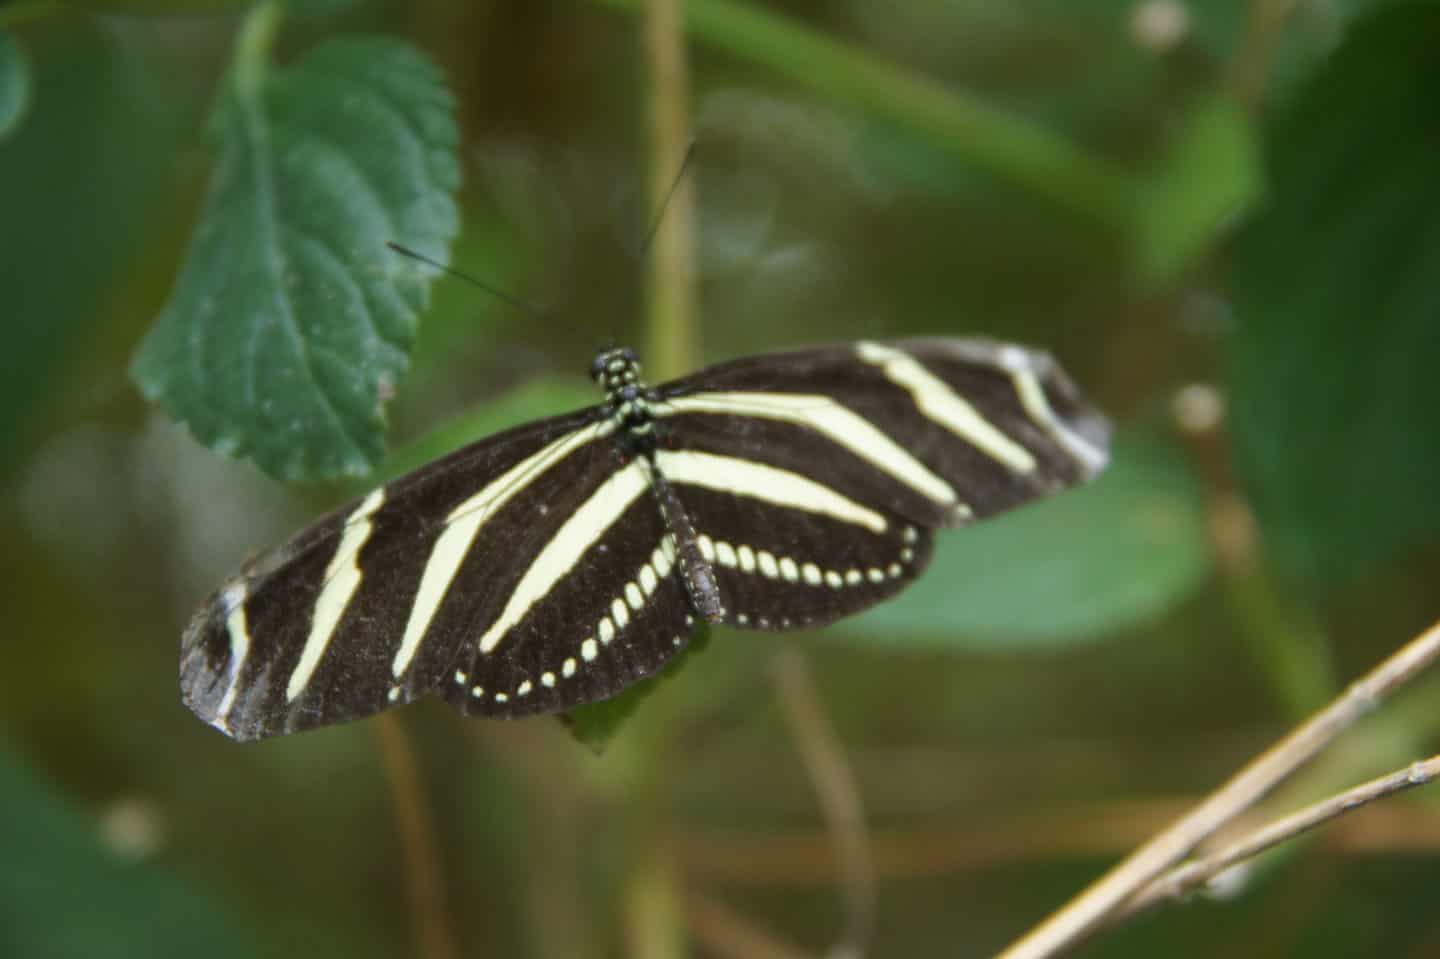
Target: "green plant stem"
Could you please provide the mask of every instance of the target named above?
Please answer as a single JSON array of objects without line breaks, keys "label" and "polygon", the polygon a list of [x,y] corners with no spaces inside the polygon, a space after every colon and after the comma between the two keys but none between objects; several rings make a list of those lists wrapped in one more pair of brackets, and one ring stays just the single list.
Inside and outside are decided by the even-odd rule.
[{"label": "green plant stem", "polygon": [[694,203],[693,175],[678,172],[690,140],[689,89],[680,0],[645,0],[644,42],[650,77],[650,172],[652,205],[662,217],[651,247],[645,357],[652,377],[661,380],[677,377],[698,365],[700,349],[695,294]]},{"label": "green plant stem", "polygon": [[284,6],[281,0],[263,0],[253,7],[244,19],[236,42],[233,71],[233,81],[240,96],[248,101],[258,97],[270,64],[270,53],[284,13]]},{"label": "green plant stem", "polygon": [[[650,80],[651,137],[650,146],[651,191],[657,206],[669,199],[650,249],[646,345],[650,374],[659,380],[674,377],[697,364],[698,330],[694,288],[693,189],[688,177],[670,190],[689,142],[688,82],[680,0],[645,0],[644,46]],[[684,913],[675,863],[664,845],[664,816],[659,807],[662,760],[674,724],[667,715],[667,697],[648,697],[646,722],[621,742],[612,744],[611,760],[620,759],[620,778],[611,780],[623,790],[632,850],[639,850],[629,865],[622,903],[628,955],[641,959],[682,959],[687,953]]]},{"label": "green plant stem", "polygon": [[1246,642],[1290,718],[1300,719],[1317,709],[1334,696],[1337,686],[1324,632],[1311,616],[1283,598],[1273,577],[1267,569],[1256,568],[1242,571],[1229,571],[1224,578],[1224,586],[1232,613]]},{"label": "green plant stem", "polygon": [[[686,29],[701,42],[765,66],[836,101],[860,107],[908,129],[955,156],[1083,214],[1122,229],[1129,224],[1136,206],[1136,188],[1122,170],[1066,140],[1016,117],[994,109],[979,100],[872,57],[853,47],[824,37],[781,16],[735,0],[688,0],[684,9]],[[610,7],[633,13],[642,8],[642,0],[594,0]]]},{"label": "green plant stem", "polygon": [[627,886],[624,908],[627,938],[625,954],[640,959],[677,959],[686,955],[684,913],[674,861],[656,842],[637,863]]}]

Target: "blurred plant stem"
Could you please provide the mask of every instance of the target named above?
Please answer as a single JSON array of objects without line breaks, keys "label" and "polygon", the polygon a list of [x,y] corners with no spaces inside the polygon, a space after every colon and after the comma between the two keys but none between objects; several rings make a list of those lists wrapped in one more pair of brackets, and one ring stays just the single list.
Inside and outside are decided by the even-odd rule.
[{"label": "blurred plant stem", "polygon": [[252,102],[260,97],[262,85],[270,64],[270,53],[284,13],[284,4],[279,0],[264,0],[254,6],[245,17],[236,41],[233,69],[234,88],[242,99]]},{"label": "blurred plant stem", "polygon": [[1227,84],[1233,97],[1251,111],[1262,108],[1271,69],[1282,42],[1286,26],[1297,5],[1297,0],[1250,0],[1248,22],[1239,48],[1227,66]]},{"label": "blurred plant stem", "polygon": [[[645,0],[643,42],[649,80],[651,130],[649,163],[652,203],[658,222],[648,251],[649,261],[646,355],[652,379],[668,379],[698,365],[698,319],[695,306],[693,182],[681,167],[690,139],[689,86],[680,0]],[[657,809],[660,798],[658,770],[673,724],[667,714],[668,697],[648,697],[643,733],[632,724],[626,741],[628,774],[623,780],[633,856],[622,902],[628,955],[640,959],[682,959],[688,952],[677,870],[665,842],[664,818]]]},{"label": "blurred plant stem", "polygon": [[1325,633],[1311,612],[1289,599],[1264,558],[1251,512],[1237,497],[1228,494],[1215,497],[1208,512],[1216,557],[1231,616],[1239,628],[1239,632],[1290,719],[1299,721],[1335,696],[1336,682]]},{"label": "blurred plant stem", "polygon": [[[684,26],[704,43],[768,67],[838,103],[859,107],[908,129],[950,154],[1112,227],[1128,229],[1135,213],[1136,185],[1121,169],[1062,138],[966,95],[909,72],[751,4],[725,0],[688,0],[684,6]],[[595,0],[625,11],[651,10],[657,0]]]},{"label": "blurred plant stem", "polygon": [[432,824],[421,778],[410,741],[399,717],[394,713],[382,713],[372,720],[387,781],[391,790],[406,868],[406,885],[413,919],[417,955],[423,959],[453,959],[458,955],[445,904],[444,883]]},{"label": "blurred plant stem", "polygon": [[862,797],[852,768],[815,687],[809,663],[799,650],[791,646],[778,654],[772,664],[771,677],[781,710],[817,797],[833,848],[847,921],[841,937],[827,953],[832,956],[864,956],[869,952],[874,933],[876,906],[876,875]]},{"label": "blurred plant stem", "polygon": [[645,851],[638,856],[627,885],[624,906],[626,941],[625,955],[639,959],[678,959],[688,954],[678,872],[672,856],[662,845],[664,834],[653,832],[641,839]]},{"label": "blurred plant stem", "polygon": [[650,191],[653,214],[660,217],[649,251],[649,293],[645,355],[651,379],[662,380],[679,376],[699,365],[700,355],[698,320],[695,300],[694,175],[682,168],[691,138],[688,77],[680,0],[646,0],[644,41],[650,80]]}]

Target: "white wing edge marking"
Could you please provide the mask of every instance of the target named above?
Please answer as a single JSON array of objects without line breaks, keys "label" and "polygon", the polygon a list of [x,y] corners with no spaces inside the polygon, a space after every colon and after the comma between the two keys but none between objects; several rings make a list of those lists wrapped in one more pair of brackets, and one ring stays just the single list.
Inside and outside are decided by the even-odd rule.
[{"label": "white wing edge marking", "polygon": [[657,462],[661,473],[670,482],[699,486],[773,503],[798,510],[826,515],[882,533],[887,527],[886,519],[880,514],[853,501],[830,488],[794,472],[742,459],[695,451],[662,451],[657,451]]},{"label": "white wing edge marking", "polygon": [[986,455],[1016,472],[1028,474],[1038,466],[1034,456],[988,421],[968,402],[943,381],[932,374],[917,360],[904,352],[872,342],[861,342],[856,345],[856,353],[863,361],[880,367],[887,378],[910,392],[918,409],[927,417],[974,446]]},{"label": "white wing edge marking", "polygon": [[1016,368],[1010,372],[1018,395],[1028,415],[1060,444],[1072,458],[1079,462],[1089,475],[1095,475],[1106,465],[1108,458],[1105,452],[1087,441],[1061,420],[1050,405],[1036,376],[1031,370]]},{"label": "white wing edge marking", "polygon": [[228,716],[237,694],[239,679],[249,651],[250,641],[244,605],[247,598],[247,589],[244,582],[236,582],[226,587],[221,596],[228,610],[226,627],[231,646],[230,663],[227,680],[228,685],[212,721],[215,727],[229,733]]},{"label": "white wing edge marking", "polygon": [[479,642],[479,652],[484,655],[492,652],[506,633],[521,621],[531,607],[546,596],[556,583],[571,570],[578,559],[590,546],[597,542],[638,496],[650,488],[644,459],[634,461],[610,477],[565,521],[530,564],[512,592],[502,612],[483,634]]},{"label": "white wing edge marking", "polygon": [[287,702],[293,702],[306,688],[363,576],[357,562],[358,556],[373,531],[370,519],[384,502],[384,486],[372,491],[345,521],[342,536],[325,574],[323,587],[315,603],[310,630],[300,657],[290,676],[287,687]]},{"label": "white wing edge marking", "polygon": [[446,526],[437,539],[424,569],[399,648],[392,662],[392,675],[398,679],[409,666],[460,565],[486,520],[500,507],[556,463],[584,444],[613,430],[613,423],[607,420],[572,432],[551,442],[504,473],[454,509],[446,519]]},{"label": "white wing edge marking", "polygon": [[708,393],[676,398],[652,408],[660,415],[689,412],[747,415],[789,422],[808,427],[840,445],[941,505],[954,508],[958,501],[957,493],[952,487],[865,418],[826,396],[815,394],[791,394],[731,392],[727,393]]}]

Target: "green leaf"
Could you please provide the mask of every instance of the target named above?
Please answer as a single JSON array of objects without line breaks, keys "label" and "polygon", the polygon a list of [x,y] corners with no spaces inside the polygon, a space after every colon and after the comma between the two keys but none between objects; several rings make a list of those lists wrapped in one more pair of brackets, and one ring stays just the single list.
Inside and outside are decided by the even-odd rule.
[{"label": "green leaf", "polygon": [[1159,616],[1189,595],[1207,575],[1209,559],[1199,486],[1178,449],[1158,441],[1132,439],[1117,444],[1109,469],[1094,483],[966,529],[939,532],[931,567],[904,594],[843,625],[846,634],[885,644],[991,648],[1064,643],[1095,637]]},{"label": "green leaf", "polygon": [[0,30],[0,137],[4,137],[18,126],[31,100],[31,81],[29,64],[22,50],[9,33]]},{"label": "green leaf", "polygon": [[1168,143],[1163,162],[1143,185],[1132,243],[1137,271],[1142,279],[1156,285],[1171,279],[1215,243],[1216,235],[1258,201],[1264,188],[1259,155],[1248,118],[1239,105],[1225,97],[1203,96],[1193,102]]},{"label": "green leaf", "polygon": [[383,456],[384,405],[405,372],[430,274],[384,247],[395,240],[443,260],[459,223],[452,193],[459,183],[452,102],[436,69],[407,45],[380,37],[326,42],[293,67],[274,73],[265,62],[265,24],[255,16],[242,40],[232,81],[222,97],[214,125],[219,147],[210,195],[172,297],[132,365],[132,375],[149,398],[161,403],[202,442],[229,455],[252,457],[265,471],[290,480],[370,473]]},{"label": "green leaf", "polygon": [[1239,321],[1231,352],[1232,431],[1237,465],[1275,560],[1291,580],[1314,589],[1357,574],[1440,532],[1440,382],[1434,371],[1440,344],[1440,127],[1432,93],[1440,87],[1440,8],[1415,6],[1387,10],[1356,27],[1330,62],[1303,87],[1269,132],[1270,201],[1236,243],[1232,287]]},{"label": "green leaf", "polygon": [[259,954],[258,944],[214,901],[162,869],[119,856],[99,841],[99,828],[29,776],[9,757],[0,753],[0,804],[5,810],[0,825],[0,954],[8,957],[55,956],[247,957]]}]

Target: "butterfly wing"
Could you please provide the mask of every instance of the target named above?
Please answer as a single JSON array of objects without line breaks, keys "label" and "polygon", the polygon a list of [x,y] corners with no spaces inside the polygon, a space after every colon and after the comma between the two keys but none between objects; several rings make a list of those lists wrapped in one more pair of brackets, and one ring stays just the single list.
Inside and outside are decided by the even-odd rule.
[{"label": "butterfly wing", "polygon": [[659,387],[654,407],[661,444],[660,466],[692,518],[703,551],[713,559],[728,624],[753,628],[819,625],[859,611],[897,592],[925,567],[935,527],[967,524],[1085,481],[1104,467],[1109,427],[1045,353],[983,340],[921,339],[825,347],[725,363]]},{"label": "butterfly wing", "polygon": [[525,560],[502,588],[507,600],[496,614],[478,618],[439,689],[446,700],[469,715],[508,717],[561,711],[611,696],[661,668],[688,643],[693,614],[677,571],[675,536],[667,528],[651,492],[648,462],[630,459],[565,505],[561,522],[521,531],[509,548]]},{"label": "butterfly wing", "polygon": [[552,528],[612,471],[613,429],[602,406],[526,425],[475,443],[391,483],[319,520],[286,544],[258,558],[206,602],[191,621],[182,641],[180,680],[184,701],[199,717],[232,737],[244,741],[369,715],[391,704],[413,700],[439,686],[475,630],[499,615],[523,565],[518,545]]}]

